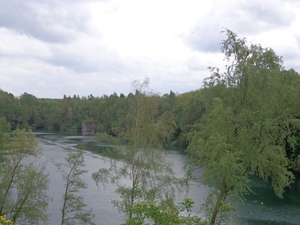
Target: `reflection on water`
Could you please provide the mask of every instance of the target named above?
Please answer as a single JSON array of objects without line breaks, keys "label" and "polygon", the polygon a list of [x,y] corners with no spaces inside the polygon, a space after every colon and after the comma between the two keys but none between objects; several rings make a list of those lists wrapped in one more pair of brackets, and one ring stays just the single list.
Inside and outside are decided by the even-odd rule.
[{"label": "reflection on water", "polygon": [[[49,206],[49,212],[51,215],[50,224],[53,225],[59,224],[60,216],[61,201],[64,185],[61,176],[53,162],[63,162],[69,151],[73,151],[80,145],[84,146],[85,152],[86,169],[90,172],[84,176],[84,180],[88,183],[88,188],[82,191],[85,201],[89,207],[93,208],[93,213],[96,215],[95,220],[96,224],[115,225],[121,224],[125,217],[110,205],[112,200],[119,197],[114,192],[115,186],[111,184],[97,187],[95,183],[91,178],[91,174],[97,171],[101,168],[109,168],[109,160],[103,154],[107,147],[104,143],[97,143],[93,137],[58,133],[35,133],[40,141],[40,145],[43,149],[43,156],[39,161],[47,162],[47,169],[50,175],[51,180],[49,194],[53,199]],[[235,221],[233,224],[258,225],[268,224],[277,225],[281,224],[286,225],[293,225],[300,224],[300,179],[297,179],[290,189],[287,189],[282,200],[275,196],[269,184],[260,180],[253,178],[252,189],[257,194],[247,195],[245,203],[237,204],[236,209],[232,216]],[[202,184],[200,179],[191,181],[187,196],[191,198],[195,201],[194,212],[202,217],[203,215],[200,211],[200,207],[204,202],[209,190],[206,186]],[[185,162],[185,157],[181,151],[167,150],[167,157],[172,163],[177,176],[184,176],[182,169]],[[177,195],[179,200],[186,196],[183,192]],[[201,177],[202,171],[199,169],[197,177]]]},{"label": "reflection on water", "polygon": [[300,202],[299,185],[299,179],[295,180],[297,181],[291,185],[291,188],[286,188],[285,192],[282,199],[277,197],[274,193],[270,184],[261,180],[254,178],[252,183],[253,189],[256,194],[246,196],[247,199],[245,204],[242,204],[237,207],[237,211],[239,215],[241,223],[242,224],[256,225],[271,224],[275,225],[279,224],[288,225],[300,225],[300,217],[299,212]]}]

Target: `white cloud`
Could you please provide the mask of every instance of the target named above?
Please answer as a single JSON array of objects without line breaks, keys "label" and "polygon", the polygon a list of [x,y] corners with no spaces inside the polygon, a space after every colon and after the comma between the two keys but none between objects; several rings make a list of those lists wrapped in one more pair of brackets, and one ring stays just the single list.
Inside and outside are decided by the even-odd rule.
[{"label": "white cloud", "polygon": [[45,59],[52,57],[52,54],[47,45],[46,45],[40,41],[32,38],[24,34],[21,34],[15,31],[6,29],[7,28],[0,28],[0,34],[1,38],[0,47],[0,55],[5,55],[8,57],[12,56],[17,57],[31,58],[30,57]]},{"label": "white cloud", "polygon": [[0,72],[1,88],[18,96],[25,92],[33,94],[39,97],[59,97],[72,94],[101,96],[105,94],[109,95],[114,92],[126,94],[131,91],[131,82],[137,79],[143,80],[146,75],[150,78],[150,86],[155,92],[166,93],[171,90],[181,93],[201,88],[203,78],[209,76],[207,66],[217,66],[222,68],[223,62],[219,44],[226,36],[220,31],[227,28],[237,33],[239,37],[247,37],[248,42],[261,43],[263,47],[272,47],[277,54],[284,57],[286,68],[292,67],[299,71],[300,51],[300,6],[299,1],[277,0],[248,1],[231,0],[227,1],[217,0],[208,1],[186,0],[173,1],[169,0],[104,0],[100,1],[70,0],[66,1],[52,0],[30,0],[26,1],[16,0],[6,1],[0,0]]},{"label": "white cloud", "polygon": [[296,16],[297,11],[300,8],[295,9],[293,5],[281,0],[277,0],[273,1],[267,0],[240,1],[234,0],[227,1],[215,0],[213,7],[199,18],[197,22],[188,35],[184,37],[185,43],[195,50],[210,52],[216,52],[220,50],[219,43],[226,37],[220,33],[224,28],[232,30],[242,36],[250,36],[263,34],[271,31],[275,29],[284,29],[291,26]]}]

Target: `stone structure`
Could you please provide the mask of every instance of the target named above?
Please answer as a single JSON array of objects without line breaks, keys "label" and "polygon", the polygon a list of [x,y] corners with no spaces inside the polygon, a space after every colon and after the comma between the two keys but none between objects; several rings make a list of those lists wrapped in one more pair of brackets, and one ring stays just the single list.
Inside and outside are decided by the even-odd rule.
[{"label": "stone structure", "polygon": [[89,136],[94,136],[95,134],[95,127],[100,124],[102,124],[98,121],[83,121],[82,124],[82,135]]}]

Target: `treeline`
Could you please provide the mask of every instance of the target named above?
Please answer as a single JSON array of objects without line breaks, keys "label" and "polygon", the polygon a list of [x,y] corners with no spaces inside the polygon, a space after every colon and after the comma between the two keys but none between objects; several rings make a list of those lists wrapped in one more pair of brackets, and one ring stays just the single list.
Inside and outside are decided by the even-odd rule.
[{"label": "treeline", "polygon": [[[71,132],[81,132],[82,126],[82,122],[87,120],[98,121],[102,124],[96,128],[98,132],[105,132],[110,135],[116,136],[118,131],[114,129],[114,123],[128,110],[130,99],[134,98],[139,93],[130,93],[126,96],[123,94],[118,95],[114,93],[109,96],[95,97],[92,95],[82,97],[74,95],[73,97],[64,95],[62,99],[39,99],[33,95],[25,93],[17,97],[0,89],[0,117],[5,117],[10,124],[12,129],[21,128],[36,130],[62,131]],[[185,145],[186,141],[182,134],[187,133],[194,122],[199,119],[204,111],[204,107],[197,97],[201,91],[196,91],[183,94],[177,95],[172,90],[170,93],[162,95],[154,94],[150,96],[146,96],[150,104],[157,109],[156,112],[157,119],[166,112],[170,112],[174,115],[172,123],[174,123],[172,135],[168,138],[177,145]]]}]

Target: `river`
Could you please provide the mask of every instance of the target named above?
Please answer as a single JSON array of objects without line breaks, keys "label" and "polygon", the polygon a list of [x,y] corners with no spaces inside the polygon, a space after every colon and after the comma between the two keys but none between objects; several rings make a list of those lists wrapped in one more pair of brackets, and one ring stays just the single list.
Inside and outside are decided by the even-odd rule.
[{"label": "river", "polygon": [[[91,178],[91,174],[99,170],[99,168],[109,168],[109,160],[101,155],[106,148],[105,145],[95,141],[93,137],[58,133],[37,132],[36,135],[43,150],[43,157],[37,160],[38,163],[47,162],[47,169],[51,181],[48,192],[52,199],[49,205],[50,221],[49,225],[56,225],[60,223],[60,209],[62,205],[62,196],[64,185],[61,175],[54,164],[55,163],[63,162],[68,153],[75,150],[79,145],[83,145],[85,150],[85,160],[86,168],[89,172],[82,178],[88,183],[88,188],[83,190],[81,194],[84,196],[85,203],[92,209],[95,216],[94,220],[96,224],[111,225],[120,225],[124,220],[124,216],[118,212],[119,211],[111,206],[111,200],[119,198],[114,191],[116,187],[110,184],[97,186]],[[230,216],[233,218],[232,224],[259,225],[264,225],[268,224],[277,225],[295,225],[300,224],[300,179],[296,179],[291,188],[286,190],[283,199],[280,199],[275,196],[269,184],[258,179],[253,178],[252,186],[255,193],[247,196],[244,203],[238,203],[235,207],[235,212]],[[204,216],[201,212],[200,207],[204,202],[209,190],[198,178],[191,181],[187,196],[195,200],[194,213],[202,217]],[[179,151],[171,150],[167,150],[167,157],[172,162],[177,175],[182,177],[184,174],[181,169],[185,162],[185,156]],[[178,195],[178,199],[185,197],[183,194]],[[201,176],[201,170],[199,170],[197,175]]]}]

